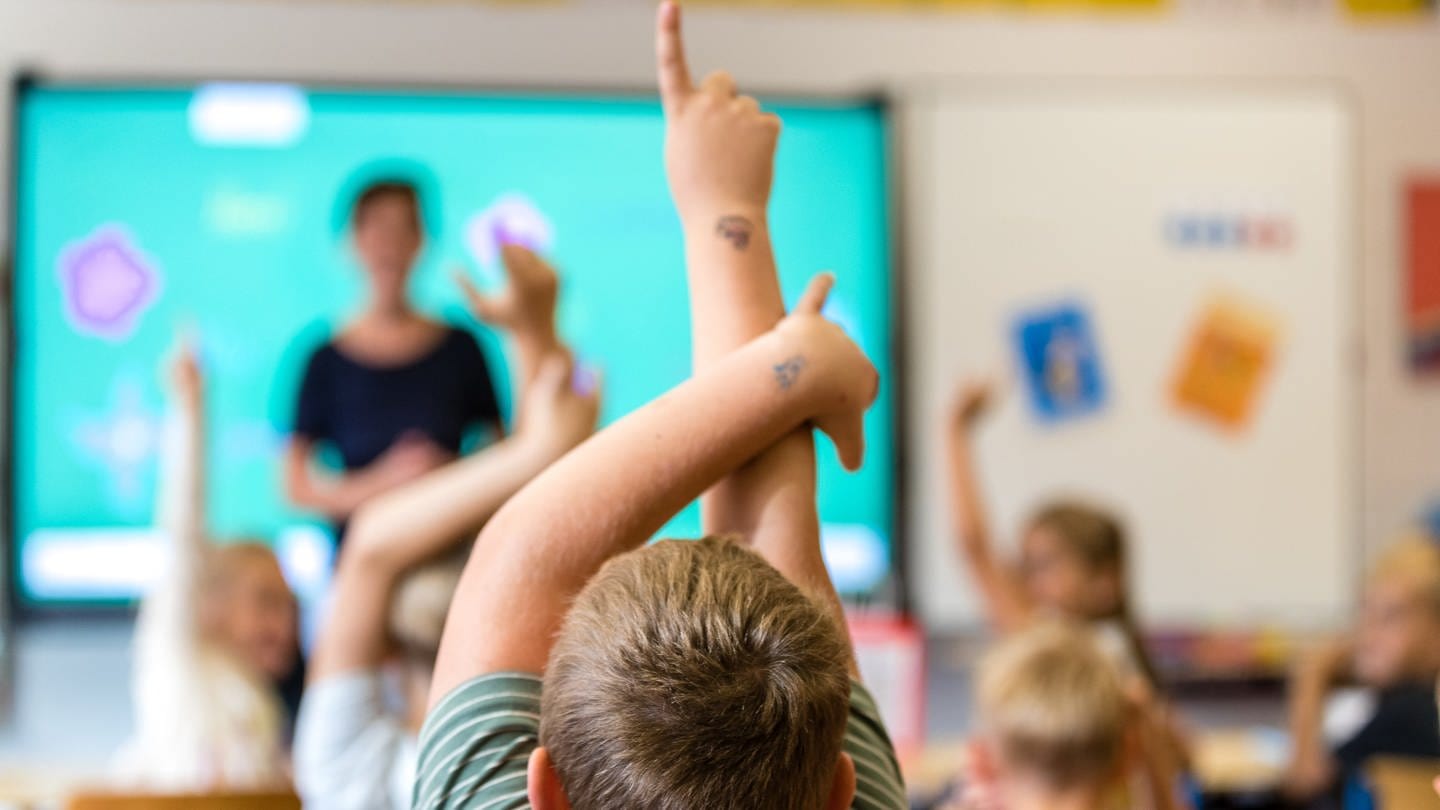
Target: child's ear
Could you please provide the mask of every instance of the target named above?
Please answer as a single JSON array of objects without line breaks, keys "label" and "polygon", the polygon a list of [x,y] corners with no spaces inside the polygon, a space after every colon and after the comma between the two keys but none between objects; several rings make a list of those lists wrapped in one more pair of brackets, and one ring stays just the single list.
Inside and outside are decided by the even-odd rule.
[{"label": "child's ear", "polygon": [[848,753],[842,753],[835,774],[829,799],[826,805],[827,810],[847,810],[851,807],[857,787],[857,780],[854,762]]},{"label": "child's ear", "polygon": [[547,751],[544,747],[539,747],[532,754],[529,760],[527,774],[527,791],[530,804],[533,810],[571,810],[559,778],[553,767]]}]

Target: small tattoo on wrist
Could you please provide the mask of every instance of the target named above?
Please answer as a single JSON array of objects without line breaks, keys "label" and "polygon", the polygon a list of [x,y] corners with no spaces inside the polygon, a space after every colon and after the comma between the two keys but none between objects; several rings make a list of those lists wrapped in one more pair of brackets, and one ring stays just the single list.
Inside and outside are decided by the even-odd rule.
[{"label": "small tattoo on wrist", "polygon": [[806,361],[803,356],[795,355],[773,366],[774,375],[777,383],[782,391],[788,391],[798,380],[801,373],[806,367]]},{"label": "small tattoo on wrist", "polygon": [[729,215],[719,219],[716,225],[716,235],[727,241],[736,249],[742,251],[746,250],[749,246],[754,229],[753,223],[748,219],[741,216]]}]

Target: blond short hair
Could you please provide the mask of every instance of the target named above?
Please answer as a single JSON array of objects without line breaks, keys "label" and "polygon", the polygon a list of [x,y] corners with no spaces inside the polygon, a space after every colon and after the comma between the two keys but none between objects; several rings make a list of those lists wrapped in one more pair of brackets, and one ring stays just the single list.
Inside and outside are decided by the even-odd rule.
[{"label": "blond short hair", "polygon": [[758,556],[723,538],[663,542],[612,559],[577,597],[551,654],[542,697],[541,743],[546,747],[573,809],[630,807],[675,810],[729,807],[816,810],[829,798],[842,748],[849,701],[849,647],[833,614],[793,585]]},{"label": "blond short hair", "polygon": [[1389,546],[1376,560],[1371,569],[1368,579],[1372,583],[1379,580],[1402,582],[1413,588],[1432,612],[1440,618],[1440,545],[1429,535],[1416,530]]},{"label": "blond short hair", "polygon": [[1002,762],[1053,790],[1065,790],[1101,784],[1114,777],[1124,755],[1128,706],[1118,672],[1085,629],[1060,623],[1046,623],[1012,637],[987,654],[979,670],[978,701],[981,720],[996,746]]},{"label": "blond short hair", "polygon": [[262,540],[245,537],[225,540],[208,545],[201,561],[201,593],[207,597],[224,594],[243,573],[257,566],[279,572],[283,578],[283,568],[273,549]]},{"label": "blond short hair", "polygon": [[460,552],[439,558],[408,572],[397,584],[392,595],[387,620],[390,637],[408,661],[419,666],[432,666],[437,655],[448,611],[459,583],[469,551],[468,547]]}]

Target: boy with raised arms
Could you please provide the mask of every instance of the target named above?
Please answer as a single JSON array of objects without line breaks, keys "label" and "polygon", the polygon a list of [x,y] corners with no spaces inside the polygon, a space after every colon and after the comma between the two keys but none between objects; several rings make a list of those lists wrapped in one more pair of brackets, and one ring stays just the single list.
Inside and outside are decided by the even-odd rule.
[{"label": "boy with raised arms", "polygon": [[[678,8],[665,2],[658,15],[658,54],[667,121],[667,168],[685,229],[695,318],[696,376],[598,434],[555,464],[509,502],[486,527],[466,569],[446,624],[421,745],[416,808],[796,808],[900,808],[906,805],[895,756],[870,696],[855,680],[854,657],[819,549],[811,424],[831,436],[846,467],[858,467],[863,449],[862,419],[878,388],[875,370],[842,331],[819,315],[831,280],[818,278],[790,316],[784,318],[764,221],[779,125],[721,73],[693,85],[682,53]],[[642,546],[675,512],[707,490],[705,526],[732,536]]]}]

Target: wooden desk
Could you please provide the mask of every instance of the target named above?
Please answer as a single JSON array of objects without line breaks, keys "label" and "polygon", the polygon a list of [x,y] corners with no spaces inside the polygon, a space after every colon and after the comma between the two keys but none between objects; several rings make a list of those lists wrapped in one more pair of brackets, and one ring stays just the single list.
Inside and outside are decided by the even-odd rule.
[{"label": "wooden desk", "polygon": [[1378,810],[1425,810],[1429,808],[1440,808],[1440,799],[1435,792],[1434,781],[1440,774],[1440,762],[1423,760],[1386,759],[1374,762],[1366,770],[1373,787]]},{"label": "wooden desk", "polygon": [[74,795],[66,805],[67,810],[301,810],[300,800],[293,794],[157,795],[90,793]]}]

